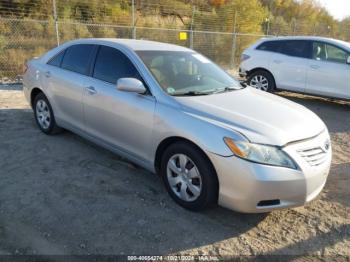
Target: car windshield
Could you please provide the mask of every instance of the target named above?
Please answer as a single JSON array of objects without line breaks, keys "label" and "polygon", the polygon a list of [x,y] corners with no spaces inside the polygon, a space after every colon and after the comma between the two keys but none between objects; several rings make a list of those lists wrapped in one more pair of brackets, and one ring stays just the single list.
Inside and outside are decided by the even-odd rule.
[{"label": "car windshield", "polygon": [[243,88],[240,83],[224,71],[218,66],[200,54],[194,52],[178,51],[138,51],[137,53],[151,72],[165,92],[173,96],[184,96],[207,95],[217,93],[226,92]]}]

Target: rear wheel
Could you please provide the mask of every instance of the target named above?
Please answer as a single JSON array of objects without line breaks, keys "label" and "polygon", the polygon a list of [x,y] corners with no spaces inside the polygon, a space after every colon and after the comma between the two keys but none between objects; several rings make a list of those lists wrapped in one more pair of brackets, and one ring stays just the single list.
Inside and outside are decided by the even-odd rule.
[{"label": "rear wheel", "polygon": [[273,92],[275,88],[275,82],[273,76],[268,72],[263,70],[259,70],[259,71],[254,72],[250,75],[249,75],[247,83],[250,86],[257,89],[268,92]]},{"label": "rear wheel", "polygon": [[56,123],[51,105],[46,97],[43,93],[38,93],[34,99],[34,113],[36,122],[38,126],[41,130],[43,132],[46,134],[55,134],[59,133],[63,131],[63,129],[59,127]]},{"label": "rear wheel", "polygon": [[217,200],[218,184],[215,170],[214,169],[206,156],[197,148],[187,143],[180,142],[172,145],[164,152],[161,165],[161,174],[167,190],[170,195],[178,204],[187,209],[195,211],[201,210],[214,205]]}]

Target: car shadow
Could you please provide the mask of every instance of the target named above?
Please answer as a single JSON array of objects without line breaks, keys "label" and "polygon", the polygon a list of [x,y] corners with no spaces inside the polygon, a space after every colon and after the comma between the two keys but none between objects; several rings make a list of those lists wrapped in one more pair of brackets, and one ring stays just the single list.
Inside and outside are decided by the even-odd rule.
[{"label": "car shadow", "polygon": [[[326,261],[331,260],[336,257],[342,261],[347,261],[345,256],[343,257],[345,260],[340,259],[343,256],[334,254],[332,255],[327,253],[326,248],[332,246],[336,244],[350,239],[350,224],[332,228],[329,232],[317,232],[315,236],[286,246],[269,253],[266,253],[263,255],[275,257],[277,255],[285,255],[279,258],[282,260],[273,260],[276,261],[294,261],[301,255],[289,255],[292,254],[303,254],[310,256],[310,261],[319,260],[316,258],[325,258]],[[314,254],[318,251],[317,255]]]},{"label": "car shadow", "polygon": [[328,180],[325,188],[326,194],[325,194],[327,199],[333,202],[337,202],[341,204],[345,207],[350,207],[350,193],[349,189],[350,181],[349,173],[350,167],[350,163],[343,163],[341,164],[333,164],[330,171],[330,175],[328,176]]},{"label": "car shadow", "polygon": [[350,131],[350,121],[345,121],[349,118],[350,112],[350,102],[346,101],[338,100],[334,99],[322,98],[311,96],[303,95],[287,92],[278,92],[276,94],[300,104],[306,107],[318,115],[326,124],[330,132],[345,132]]},{"label": "car shadow", "polygon": [[162,254],[175,253],[237,237],[255,227],[265,219],[266,214],[250,215],[241,214],[218,207],[199,213],[190,212],[180,207],[171,200],[164,188],[160,177],[134,165],[118,156],[67,131],[57,136],[48,136],[39,131],[35,124],[31,109],[0,109],[0,161],[2,182],[0,186],[0,239],[1,253],[18,254]]}]

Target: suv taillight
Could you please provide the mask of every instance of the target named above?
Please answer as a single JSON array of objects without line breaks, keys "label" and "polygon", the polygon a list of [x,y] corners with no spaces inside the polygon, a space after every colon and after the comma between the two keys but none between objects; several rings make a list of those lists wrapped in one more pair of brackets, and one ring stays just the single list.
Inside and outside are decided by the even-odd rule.
[{"label": "suv taillight", "polygon": [[24,70],[23,74],[25,74],[27,72],[28,68],[28,66],[26,62],[24,65]]},{"label": "suv taillight", "polygon": [[250,56],[246,54],[242,54],[241,57],[241,62],[248,60],[250,57]]}]

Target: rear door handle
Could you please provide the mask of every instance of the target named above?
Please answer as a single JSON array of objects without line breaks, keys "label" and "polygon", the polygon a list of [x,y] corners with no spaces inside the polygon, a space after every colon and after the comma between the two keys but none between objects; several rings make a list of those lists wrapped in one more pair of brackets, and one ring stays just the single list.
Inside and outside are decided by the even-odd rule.
[{"label": "rear door handle", "polygon": [[91,95],[93,95],[97,93],[96,89],[92,86],[88,86],[90,87],[87,87],[88,93]]},{"label": "rear door handle", "polygon": [[47,71],[46,70],[45,75],[47,78],[51,77],[51,75],[50,71]]},{"label": "rear door handle", "polygon": [[321,67],[317,65],[310,65],[311,68],[315,69],[319,69]]}]

